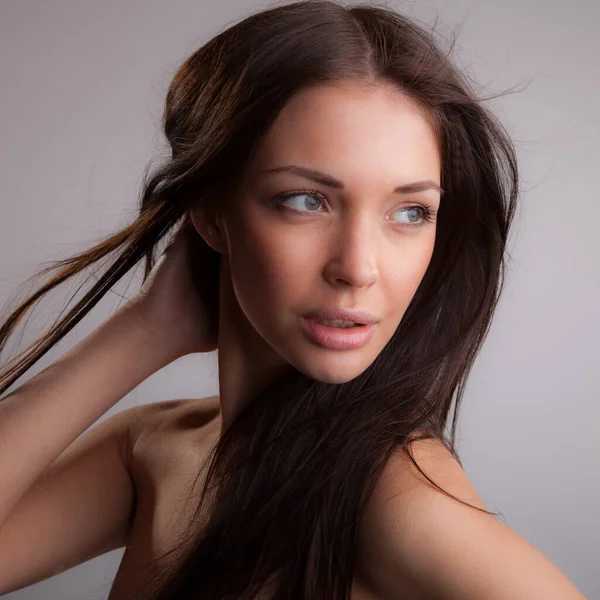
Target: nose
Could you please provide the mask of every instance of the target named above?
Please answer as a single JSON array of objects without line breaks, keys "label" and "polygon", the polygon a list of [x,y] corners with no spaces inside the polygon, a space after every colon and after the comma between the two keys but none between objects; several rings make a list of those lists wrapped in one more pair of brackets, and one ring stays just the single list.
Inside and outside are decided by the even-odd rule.
[{"label": "nose", "polygon": [[344,222],[340,223],[337,232],[331,235],[329,249],[330,259],[325,266],[324,275],[327,280],[334,285],[338,285],[342,282],[357,288],[369,287],[377,281],[379,276],[377,267],[376,252],[377,239],[373,229],[374,225],[365,217],[356,216],[347,218]]}]

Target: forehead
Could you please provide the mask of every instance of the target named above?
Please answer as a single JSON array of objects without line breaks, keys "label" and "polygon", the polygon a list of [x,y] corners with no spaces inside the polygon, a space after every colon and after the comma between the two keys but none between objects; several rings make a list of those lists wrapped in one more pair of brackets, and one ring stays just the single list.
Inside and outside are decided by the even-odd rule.
[{"label": "forehead", "polygon": [[434,179],[439,183],[441,165],[436,135],[426,113],[418,103],[390,85],[367,86],[347,83],[308,88],[294,95],[280,113],[257,147],[250,169],[260,169],[292,163],[324,169],[349,181],[354,175],[358,181],[365,172],[380,179],[392,178],[396,185],[421,177]]}]

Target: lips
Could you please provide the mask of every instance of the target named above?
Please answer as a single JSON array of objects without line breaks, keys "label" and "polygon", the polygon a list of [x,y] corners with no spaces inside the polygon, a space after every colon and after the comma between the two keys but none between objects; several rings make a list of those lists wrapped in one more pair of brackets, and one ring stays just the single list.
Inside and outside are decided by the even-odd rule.
[{"label": "lips", "polygon": [[302,328],[309,339],[319,346],[329,349],[338,350],[349,350],[359,348],[367,344],[374,334],[376,325],[372,324],[347,328],[333,327],[327,325],[319,324],[316,320],[304,318],[300,319]]},{"label": "lips", "polygon": [[305,318],[316,321],[337,321],[335,320],[350,321],[362,325],[374,324],[380,320],[375,315],[361,310],[353,309],[344,309],[336,307],[329,308],[315,309],[303,315]]}]

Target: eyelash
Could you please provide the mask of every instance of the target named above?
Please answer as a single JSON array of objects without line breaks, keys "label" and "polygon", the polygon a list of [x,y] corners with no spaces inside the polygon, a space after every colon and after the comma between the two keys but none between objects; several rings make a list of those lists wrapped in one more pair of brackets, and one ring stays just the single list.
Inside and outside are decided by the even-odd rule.
[{"label": "eyelash", "polygon": [[[324,198],[322,194],[316,190],[312,189],[300,189],[300,190],[277,195],[274,199],[277,206],[281,205],[286,200],[292,197],[300,195],[308,195],[313,196],[322,202],[324,202]],[[417,208],[421,210],[423,216],[421,222],[417,224],[400,224],[408,227],[417,228],[421,227],[433,222],[433,217],[436,215],[427,206],[421,205],[412,205],[414,206],[402,207],[397,210],[409,210]],[[298,213],[311,212],[316,212],[314,211],[299,211],[295,209],[288,209]]]}]

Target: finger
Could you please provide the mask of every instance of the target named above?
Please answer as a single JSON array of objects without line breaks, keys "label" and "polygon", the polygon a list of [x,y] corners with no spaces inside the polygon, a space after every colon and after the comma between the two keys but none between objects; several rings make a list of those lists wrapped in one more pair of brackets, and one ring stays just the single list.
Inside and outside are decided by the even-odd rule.
[{"label": "finger", "polygon": [[162,254],[164,254],[174,246],[177,244],[182,244],[182,238],[185,238],[189,233],[189,228],[192,224],[190,219],[188,213],[186,213],[182,218],[180,223],[175,231],[172,235]]}]

